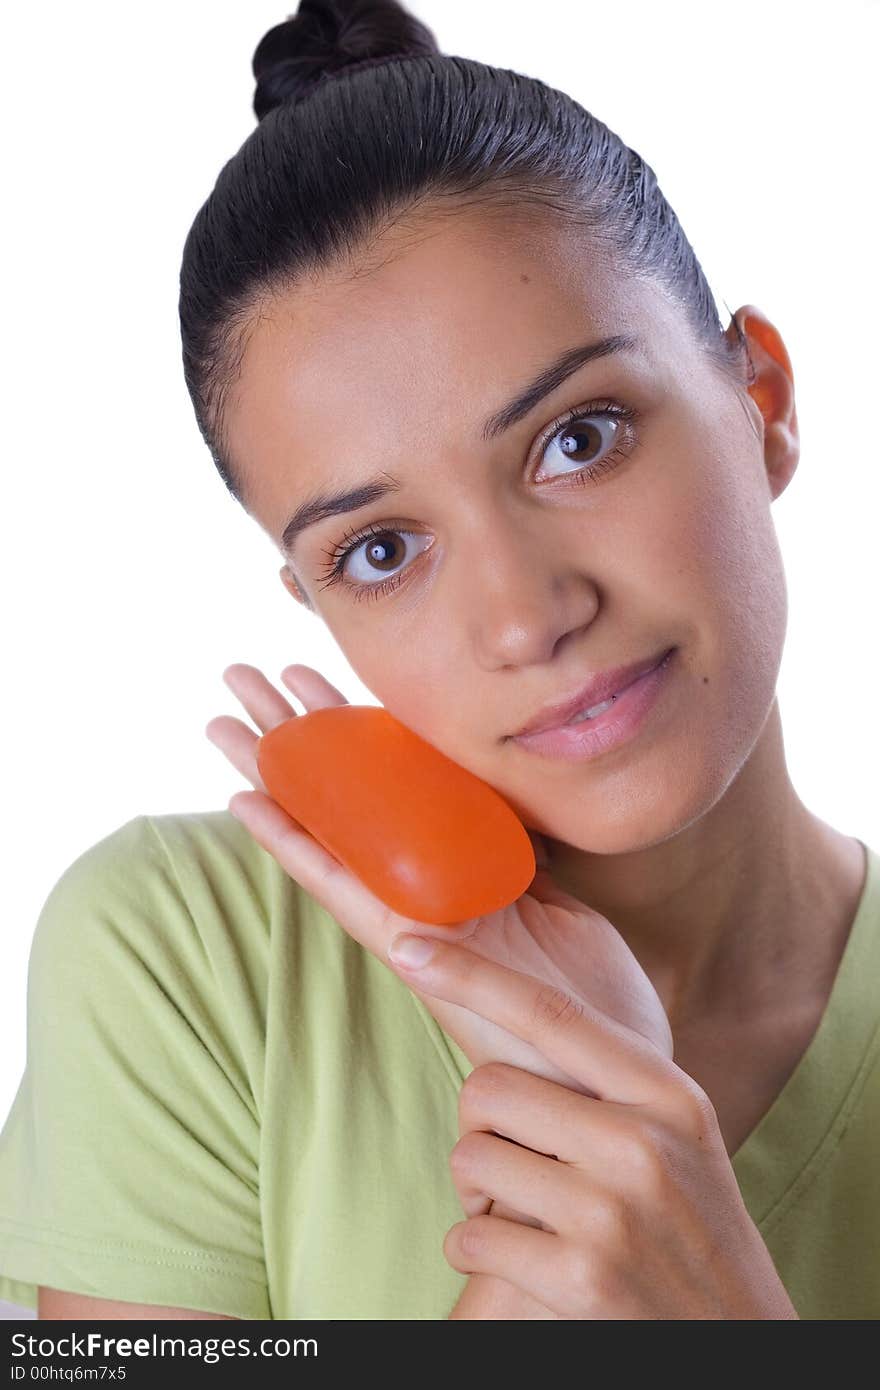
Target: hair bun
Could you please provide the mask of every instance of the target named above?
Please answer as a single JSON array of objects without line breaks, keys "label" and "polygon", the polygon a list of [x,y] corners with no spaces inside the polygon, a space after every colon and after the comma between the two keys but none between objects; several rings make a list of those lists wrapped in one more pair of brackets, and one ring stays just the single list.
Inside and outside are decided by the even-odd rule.
[{"label": "hair bun", "polygon": [[253,105],[258,121],[280,104],[297,99],[324,77],[354,65],[396,56],[423,56],[440,52],[430,30],[394,0],[301,0],[297,13],[268,31],[256,48],[251,65],[257,82]]}]

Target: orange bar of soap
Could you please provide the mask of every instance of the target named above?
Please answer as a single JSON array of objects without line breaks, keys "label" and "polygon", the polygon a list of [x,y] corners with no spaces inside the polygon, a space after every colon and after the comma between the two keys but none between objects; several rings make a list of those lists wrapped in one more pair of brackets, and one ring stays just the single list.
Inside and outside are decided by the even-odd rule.
[{"label": "orange bar of soap", "polygon": [[319,709],[286,720],[259,738],[256,754],[259,773],[271,798],[396,913],[428,924],[452,924],[497,911],[519,898],[531,883],[537,868],[532,843],[522,822],[498,791],[439,751],[380,706],[344,705]]}]

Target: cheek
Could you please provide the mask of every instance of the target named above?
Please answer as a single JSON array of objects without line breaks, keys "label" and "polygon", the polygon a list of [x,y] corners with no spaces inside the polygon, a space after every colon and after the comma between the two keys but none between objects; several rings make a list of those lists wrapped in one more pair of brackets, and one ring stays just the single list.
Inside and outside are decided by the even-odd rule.
[{"label": "cheek", "polygon": [[484,689],[485,675],[479,673],[474,681],[462,680],[462,673],[474,669],[459,632],[448,632],[448,645],[443,646],[442,635],[432,625],[431,642],[417,642],[410,633],[405,641],[395,642],[389,637],[361,645],[361,651],[353,652],[350,644],[345,648],[347,658],[365,685],[391,714],[455,762],[492,783],[498,772],[494,740],[505,732],[503,707],[494,712],[482,701],[476,705],[474,693]]},{"label": "cheek", "polygon": [[456,733],[459,723],[466,725],[468,712],[464,705],[465,695],[461,687],[462,655],[448,662],[439,661],[437,648],[433,648],[426,660],[414,665],[408,660],[397,667],[394,681],[385,683],[385,693],[378,692],[378,696],[389,711],[415,731],[453,756],[452,745],[459,743]]},{"label": "cheek", "polygon": [[700,547],[711,557],[706,566],[708,601],[716,618],[716,633],[724,663],[741,690],[752,689],[760,700],[769,704],[776,683],[787,625],[787,593],[782,559],[771,510],[771,497],[761,461],[750,458],[723,461],[706,501],[709,511],[700,533]]},{"label": "cheek", "polygon": [[344,628],[338,624],[331,630],[349,664],[366,687],[387,710],[415,732],[439,746],[438,730],[444,730],[443,750],[453,756],[449,740],[456,740],[455,728],[468,726],[469,720],[460,676],[463,658],[460,650],[445,649],[436,627],[432,625],[431,642],[420,642],[410,629],[404,633],[372,616],[371,620],[355,620]]},{"label": "cheek", "polygon": [[787,594],[782,559],[771,511],[771,498],[760,454],[741,445],[738,456],[719,449],[696,456],[664,474],[663,483],[651,491],[638,539],[638,582],[654,595],[685,642],[708,663],[706,675],[773,690],[780,662],[787,618]]}]

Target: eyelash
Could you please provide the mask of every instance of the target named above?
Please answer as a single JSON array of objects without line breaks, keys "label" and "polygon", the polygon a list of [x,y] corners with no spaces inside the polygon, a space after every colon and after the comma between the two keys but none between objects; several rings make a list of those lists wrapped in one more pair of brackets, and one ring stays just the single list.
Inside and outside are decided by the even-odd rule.
[{"label": "eyelash", "polygon": [[[349,555],[364,541],[375,535],[385,534],[396,529],[393,525],[371,523],[361,528],[353,528],[345,533],[338,544],[325,552],[330,563],[324,568],[322,590],[340,581],[353,592],[354,599],[379,597],[396,589],[411,565],[387,579],[374,584],[352,583],[344,579],[344,565]],[[630,426],[640,415],[636,409],[610,403],[598,404],[594,403],[586,407],[580,406],[569,410],[550,426],[539,448],[542,455],[551,442],[575,421],[595,415],[622,421]],[[595,482],[598,475],[614,469],[632,450],[633,441],[628,430],[626,444],[617,444],[604,458],[564,477],[574,479],[575,485],[584,485],[588,482]]]}]

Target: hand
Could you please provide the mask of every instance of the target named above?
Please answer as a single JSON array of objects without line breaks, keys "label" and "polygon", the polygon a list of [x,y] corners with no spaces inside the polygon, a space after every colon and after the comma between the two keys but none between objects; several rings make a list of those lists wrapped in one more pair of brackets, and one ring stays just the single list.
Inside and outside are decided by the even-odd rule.
[{"label": "hand", "polygon": [[[580,1084],[577,1090],[497,1061],[475,1068],[462,1085],[459,1104],[460,1138],[449,1161],[467,1219],[448,1230],[443,1253],[454,1269],[503,1281],[558,1318],[596,1320],[645,1319],[794,1319],[798,1316],[743,1202],[711,1103],[697,1083],[643,1036],[592,1007],[548,989],[543,982],[490,960],[474,958],[463,945],[436,941],[430,961],[416,969],[396,964],[401,975],[433,998],[467,1008],[528,1043]],[[481,1303],[469,1283],[451,1317],[546,1316],[541,1312],[493,1312],[490,1285]],[[491,1200],[500,1200],[531,1216],[540,1226],[508,1221],[486,1211]]]},{"label": "hand", "polygon": [[[388,966],[386,950],[393,937],[402,932],[462,942],[469,954],[492,960],[543,981],[551,995],[555,990],[586,1008],[597,1009],[642,1036],[671,1058],[672,1039],[668,1021],[654,987],[617,931],[604,917],[558,887],[544,867],[538,870],[527,893],[500,912],[451,927],[420,923],[394,913],[268,796],[256,764],[257,733],[240,719],[221,715],[208,722],[205,732],[256,790],[233,796],[229,808],[241,821],[256,841],[333,916],[346,932]],[[576,1087],[581,1084],[551,1064],[540,1050],[458,1004],[426,996],[409,981],[410,987],[474,1065],[498,1059]],[[224,679],[262,734],[297,713],[256,667],[238,663],[225,669]],[[313,668],[297,665],[287,668],[281,678],[309,710],[347,703],[343,695]],[[540,836],[532,835],[538,857],[544,857]]]},{"label": "hand", "polygon": [[[559,888],[545,870],[539,869],[527,894],[500,912],[453,928],[417,923],[392,912],[268,796],[256,764],[257,732],[238,718],[219,716],[206,725],[206,734],[256,790],[232,797],[229,807],[266,851],[317,900],[353,938],[388,965],[386,947],[401,932],[462,942],[469,952],[544,981],[548,999],[570,997],[580,1006],[599,1009],[651,1042],[671,1059],[672,1033],[655,989],[620,935],[605,918]],[[409,982],[415,994],[475,1066],[491,1061],[504,1061],[577,1088],[581,1084],[557,1068],[536,1048],[465,1007],[425,995]],[[235,663],[224,670],[224,680],[262,734],[296,715],[296,711],[256,667]],[[470,1278],[452,1316],[531,1318],[555,1316],[521,1291],[498,1279]],[[347,703],[344,696],[315,669],[295,664],[282,672],[282,680],[308,710]],[[514,1207],[496,1201],[490,1208],[499,1217],[530,1220]],[[531,834],[537,860],[547,862],[540,836]]]}]

